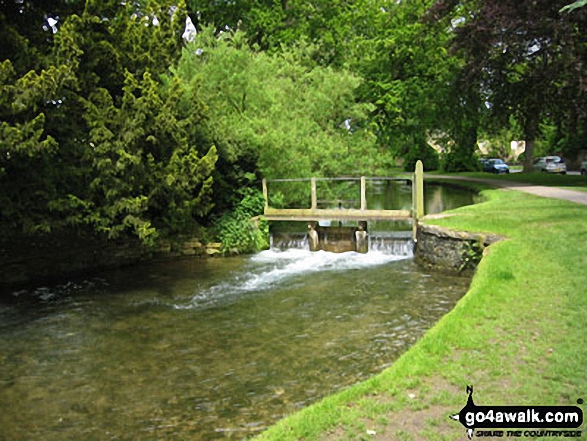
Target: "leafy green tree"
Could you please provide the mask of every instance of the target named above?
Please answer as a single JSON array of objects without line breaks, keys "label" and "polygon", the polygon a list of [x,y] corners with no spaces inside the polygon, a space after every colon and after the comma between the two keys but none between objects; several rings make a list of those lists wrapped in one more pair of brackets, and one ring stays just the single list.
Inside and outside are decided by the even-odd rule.
[{"label": "leafy green tree", "polygon": [[190,145],[188,133],[185,128],[193,123],[194,115],[190,112],[189,103],[182,102],[183,93],[178,84],[174,83],[162,90],[149,73],[145,73],[140,81],[130,74],[126,74],[126,81],[121,107],[115,106],[111,96],[105,89],[97,89],[87,102],[86,120],[90,129],[88,150],[85,158],[97,172],[89,184],[90,192],[85,200],[69,193],[67,198],[55,202],[51,207],[68,210],[68,224],[90,223],[99,231],[107,232],[112,238],[129,229],[146,243],[153,240],[158,229],[173,234],[189,231],[195,219],[204,217],[212,209],[211,176],[217,158],[214,147],[202,157]]},{"label": "leafy green tree", "polygon": [[466,64],[464,68],[471,83],[477,86],[481,99],[491,111],[492,119],[505,126],[512,114],[522,127],[526,143],[525,170],[531,172],[534,144],[540,133],[540,125],[543,120],[558,115],[570,116],[574,123],[584,110],[584,88],[579,84],[584,74],[584,45],[580,43],[584,34],[586,14],[579,12],[568,15],[558,13],[565,3],[560,1],[539,1],[527,2],[486,0],[462,3],[455,0],[438,1],[433,11],[435,16],[447,16],[461,23],[455,28],[453,48],[463,54]]},{"label": "leafy green tree", "polygon": [[[148,244],[160,233],[174,234],[188,232],[209,214],[212,207],[212,175],[217,157],[215,147],[199,148],[198,123],[203,117],[204,107],[196,95],[188,96],[177,81],[163,82],[158,78],[179,55],[186,14],[184,2],[144,0],[125,4],[87,0],[77,15],[59,16],[58,28],[50,33],[51,40],[30,50],[31,54],[43,52],[40,65],[18,58],[20,73],[9,59],[0,64],[0,86],[2,90],[0,105],[0,181],[1,193],[0,220],[3,227],[28,233],[74,227],[79,231],[106,233],[110,237],[132,233]],[[13,32],[24,49],[34,40],[14,27]],[[26,8],[35,2],[20,2]]]},{"label": "leafy green tree", "polygon": [[45,131],[48,108],[59,105],[60,91],[75,80],[73,73],[66,66],[52,67],[37,74],[32,71],[21,77],[17,76],[9,59],[0,63],[0,189],[0,220],[3,226],[11,228],[18,228],[30,233],[51,229],[47,219],[46,204],[58,193],[59,181],[52,169],[54,160],[58,151],[58,142]]},{"label": "leafy green tree", "polygon": [[182,35],[186,24],[187,12],[184,0],[144,0],[138,3],[132,2],[126,2],[123,11],[118,13],[110,31],[117,40],[117,52],[126,58],[124,64],[126,69],[139,76],[148,71],[155,75],[160,75],[166,73],[169,67],[179,59],[183,45]]},{"label": "leafy green tree", "polygon": [[17,74],[22,75],[33,69],[37,70],[45,66],[46,56],[50,53],[57,30],[67,16],[82,12],[84,7],[84,0],[5,0],[0,3],[0,36],[2,43],[0,47],[0,60],[11,60]]},{"label": "leafy green tree", "polygon": [[303,61],[311,48],[302,45],[275,55],[271,55],[251,49],[242,32],[225,33],[215,37],[213,28],[204,28],[195,41],[187,46],[177,68],[173,70],[175,76],[195,91],[207,105],[206,133],[218,148],[220,162],[229,164],[234,173],[223,176],[233,181],[233,188],[247,184],[254,173],[270,178],[325,176],[366,173],[372,169],[376,153],[374,139],[367,126],[366,118],[370,109],[368,104],[356,102],[355,90],[361,81],[348,72],[319,67]]},{"label": "leafy green tree", "polygon": [[389,148],[395,157],[403,159],[405,168],[411,169],[418,157],[423,155],[435,166],[437,161],[427,144],[428,132],[439,131],[453,139],[451,155],[461,150],[471,150],[471,142],[463,137],[462,116],[467,113],[461,109],[462,103],[455,107],[453,99],[460,63],[459,59],[450,54],[446,44],[450,37],[447,23],[428,20],[426,14],[431,2],[403,2],[396,4],[384,4],[369,17],[372,29],[363,33],[355,41],[354,61],[350,61],[351,69],[360,73],[366,79],[360,89],[360,97],[376,105],[371,117],[377,128],[378,142]]},{"label": "leafy green tree", "polygon": [[323,66],[343,67],[353,55],[355,38],[360,38],[373,33],[372,18],[388,3],[384,0],[360,0],[356,1],[344,0],[318,0],[311,2],[299,0],[246,0],[235,2],[200,2],[193,0],[187,2],[198,28],[202,28],[211,23],[217,27],[217,31],[233,31],[238,29],[246,32],[250,44],[270,53],[280,52],[282,46],[293,47],[301,40],[312,44],[312,60]]},{"label": "leafy green tree", "polygon": [[226,254],[236,254],[257,251],[268,248],[269,227],[266,220],[260,219],[253,221],[252,218],[262,213],[265,202],[262,193],[257,189],[245,188],[237,192],[242,198],[233,210],[224,214],[218,221],[216,225],[218,232],[218,236],[222,244],[222,251]]}]

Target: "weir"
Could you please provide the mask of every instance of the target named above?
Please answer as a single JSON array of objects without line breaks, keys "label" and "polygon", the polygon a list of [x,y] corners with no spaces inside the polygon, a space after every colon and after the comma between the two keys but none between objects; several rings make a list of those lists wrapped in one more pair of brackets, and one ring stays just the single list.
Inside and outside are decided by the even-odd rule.
[{"label": "weir", "polygon": [[[409,257],[413,257],[413,242],[410,231],[397,231],[383,232],[379,231],[371,233],[367,236],[368,246],[368,250],[390,256]],[[308,234],[304,232],[280,232],[270,234],[270,250],[282,251],[294,249],[301,250],[309,250],[309,245]],[[340,242],[337,246],[340,246]]]},{"label": "weir", "polygon": [[[423,171],[423,165],[421,161],[417,161],[414,173],[405,177],[349,178],[322,178],[276,179],[268,180],[263,178],[262,185],[265,202],[264,211],[264,219],[271,221],[303,221],[308,223],[307,246],[312,251],[321,250],[335,252],[354,251],[362,253],[367,253],[372,243],[369,237],[368,226],[368,221],[387,220],[407,220],[412,222],[412,241],[416,242],[418,223],[418,219],[424,216]],[[368,209],[368,203],[366,193],[366,181],[409,181],[412,186],[412,210]],[[275,208],[270,206],[268,182],[310,182],[310,208]],[[347,208],[343,203],[355,201],[352,194],[346,194],[344,200],[339,198],[335,201],[327,201],[339,203],[337,208],[318,208],[318,201],[317,182],[327,182],[340,181],[360,181],[360,208]],[[357,221],[357,226],[342,225],[343,221]]]}]

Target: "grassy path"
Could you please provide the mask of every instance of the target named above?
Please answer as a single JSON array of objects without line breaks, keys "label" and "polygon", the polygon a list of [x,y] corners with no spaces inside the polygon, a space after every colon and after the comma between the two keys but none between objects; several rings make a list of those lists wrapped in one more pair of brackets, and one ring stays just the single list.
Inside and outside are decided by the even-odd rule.
[{"label": "grassy path", "polygon": [[411,349],[383,373],[290,416],[260,435],[261,440],[368,440],[465,440],[466,436],[461,425],[448,419],[448,415],[459,411],[466,402],[465,385],[474,384],[475,400],[477,405],[574,405],[579,397],[587,400],[587,206],[565,201],[542,198],[515,191],[487,190],[484,194],[488,202],[453,210],[458,215],[428,222],[454,229],[498,234],[508,238],[486,249],[469,291],[453,309]]}]

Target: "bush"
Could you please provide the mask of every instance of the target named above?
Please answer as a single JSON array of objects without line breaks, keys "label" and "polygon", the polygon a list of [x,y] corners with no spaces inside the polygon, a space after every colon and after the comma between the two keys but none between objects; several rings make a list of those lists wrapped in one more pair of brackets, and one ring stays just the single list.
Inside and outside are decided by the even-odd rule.
[{"label": "bush", "polygon": [[269,247],[269,233],[267,221],[261,218],[254,222],[252,218],[262,214],[265,202],[261,192],[250,188],[245,188],[242,192],[242,198],[233,211],[222,216],[217,223],[218,237],[222,245],[222,252],[226,254],[234,254],[255,252]]},{"label": "bush", "polygon": [[479,162],[474,153],[469,151],[455,150],[443,155],[442,160],[441,159],[440,169],[445,172],[454,172],[479,171]]}]

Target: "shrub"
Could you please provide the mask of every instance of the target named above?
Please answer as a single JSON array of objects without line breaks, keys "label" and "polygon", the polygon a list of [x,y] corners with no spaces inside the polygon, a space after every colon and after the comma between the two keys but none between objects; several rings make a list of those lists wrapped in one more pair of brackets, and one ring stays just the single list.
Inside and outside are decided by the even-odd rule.
[{"label": "shrub", "polygon": [[222,216],[217,223],[218,238],[222,244],[222,252],[226,254],[236,254],[253,252],[268,248],[269,244],[268,238],[269,236],[267,221],[261,218],[255,221],[251,218],[263,214],[264,200],[263,196],[260,191],[249,188],[245,188],[242,192],[242,199],[236,206],[234,210]]}]

